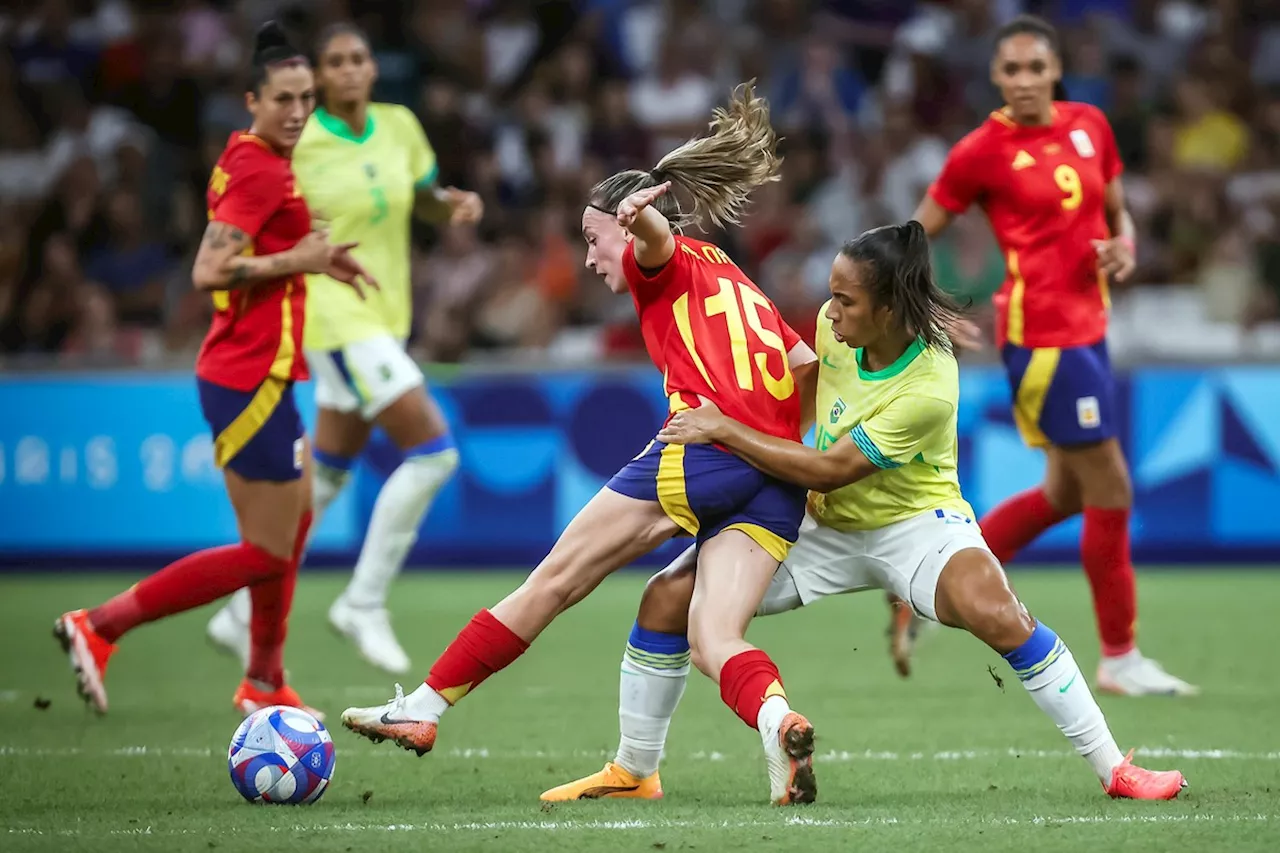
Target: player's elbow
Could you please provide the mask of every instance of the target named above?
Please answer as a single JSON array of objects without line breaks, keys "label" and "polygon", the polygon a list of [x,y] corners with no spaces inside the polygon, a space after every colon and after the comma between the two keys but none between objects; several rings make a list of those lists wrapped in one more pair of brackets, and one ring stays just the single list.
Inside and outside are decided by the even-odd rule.
[{"label": "player's elbow", "polygon": [[216,264],[212,263],[205,259],[197,258],[192,270],[192,281],[194,289],[201,292],[207,292],[219,289],[225,286],[226,277]]},{"label": "player's elbow", "polygon": [[206,292],[217,288],[217,276],[208,263],[198,257],[193,265],[191,277],[194,290]]},{"label": "player's elbow", "polygon": [[852,481],[846,476],[844,471],[835,466],[827,465],[814,472],[813,476],[808,486],[810,490],[822,493],[834,491],[848,484]]}]

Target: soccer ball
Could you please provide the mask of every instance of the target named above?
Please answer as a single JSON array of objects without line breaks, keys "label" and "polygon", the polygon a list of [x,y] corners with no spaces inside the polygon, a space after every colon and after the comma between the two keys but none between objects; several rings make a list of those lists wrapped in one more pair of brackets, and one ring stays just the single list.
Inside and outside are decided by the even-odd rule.
[{"label": "soccer ball", "polygon": [[271,706],[254,712],[243,720],[232,738],[228,753],[228,762],[231,779],[238,792],[249,802],[280,804],[309,804],[318,800],[329,784],[335,765],[335,751],[331,736],[323,725],[307,712],[290,706]]}]

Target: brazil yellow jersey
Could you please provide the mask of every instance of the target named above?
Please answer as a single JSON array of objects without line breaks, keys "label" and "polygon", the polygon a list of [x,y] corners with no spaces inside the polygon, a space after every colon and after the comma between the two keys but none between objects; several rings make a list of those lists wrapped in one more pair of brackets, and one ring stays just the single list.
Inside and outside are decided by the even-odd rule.
[{"label": "brazil yellow jersey", "polygon": [[352,288],[324,275],[309,275],[304,347],[324,351],[385,334],[407,339],[411,322],[410,247],[411,218],[418,189],[433,184],[437,175],[437,159],[416,116],[402,105],[370,103],[364,133],[357,137],[344,122],[319,107],[309,119],[293,153],[293,171],[314,219],[329,226],[331,243],[359,241],[353,254],[380,284],[381,291],[367,290],[363,301]]},{"label": "brazil yellow jersey", "polygon": [[835,340],[824,308],[819,317],[816,343],[819,365],[815,431],[817,449],[824,451],[840,440],[852,440],[881,471],[828,494],[810,494],[810,512],[820,523],[841,530],[873,530],[937,509],[953,510],[972,518],[974,513],[961,494],[957,470],[957,415],[959,392],[957,360],[949,352],[927,347],[919,338],[891,365],[875,372],[864,369],[861,352]]}]

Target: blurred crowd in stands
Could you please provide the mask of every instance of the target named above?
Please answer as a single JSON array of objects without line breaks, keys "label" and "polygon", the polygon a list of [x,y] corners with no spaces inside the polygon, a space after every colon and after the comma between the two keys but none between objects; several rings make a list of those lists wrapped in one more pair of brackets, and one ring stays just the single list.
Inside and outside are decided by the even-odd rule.
[{"label": "blurred crowd in stands", "polygon": [[[566,363],[642,357],[630,300],[614,297],[585,269],[578,221],[588,187],[614,170],[652,166],[660,155],[704,127],[711,109],[741,80],[757,78],[784,138],[784,180],[760,190],[743,228],[713,235],[802,329],[824,299],[828,267],[840,243],[867,227],[908,218],[954,142],[1001,104],[987,77],[995,27],[1021,11],[1045,15],[1062,30],[1067,95],[1100,106],[1111,119],[1126,167],[1125,186],[1140,233],[1136,282],[1118,292],[1113,346],[1138,355],[1236,358],[1260,351],[1250,342],[1280,338],[1280,0],[506,0],[80,0],[30,0],[0,9],[0,360],[85,364],[167,364],[190,358],[206,329],[211,305],[190,287],[189,269],[204,223],[204,183],[230,132],[248,125],[244,104],[245,48],[258,23],[281,19],[303,45],[332,20],[355,19],[372,38],[380,73],[375,98],[406,104],[418,114],[439,157],[442,182],[481,192],[488,210],[481,227],[415,231],[413,352],[428,361],[547,359]],[[944,287],[971,300],[979,317],[1003,278],[1002,261],[983,216],[965,215],[935,246],[936,269]]]}]

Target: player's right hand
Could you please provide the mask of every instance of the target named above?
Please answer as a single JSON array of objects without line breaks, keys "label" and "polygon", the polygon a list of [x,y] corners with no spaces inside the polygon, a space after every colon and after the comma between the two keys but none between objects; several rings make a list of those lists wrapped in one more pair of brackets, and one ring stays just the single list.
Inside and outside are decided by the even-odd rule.
[{"label": "player's right hand", "polygon": [[624,228],[630,228],[641,211],[667,192],[671,186],[671,182],[667,181],[656,186],[640,190],[630,195],[619,204],[616,215],[618,224]]},{"label": "player's right hand", "polygon": [[356,243],[333,245],[328,242],[329,230],[319,229],[310,232],[295,245],[292,251],[302,272],[309,273],[323,273],[328,272],[335,254],[355,247]]}]

